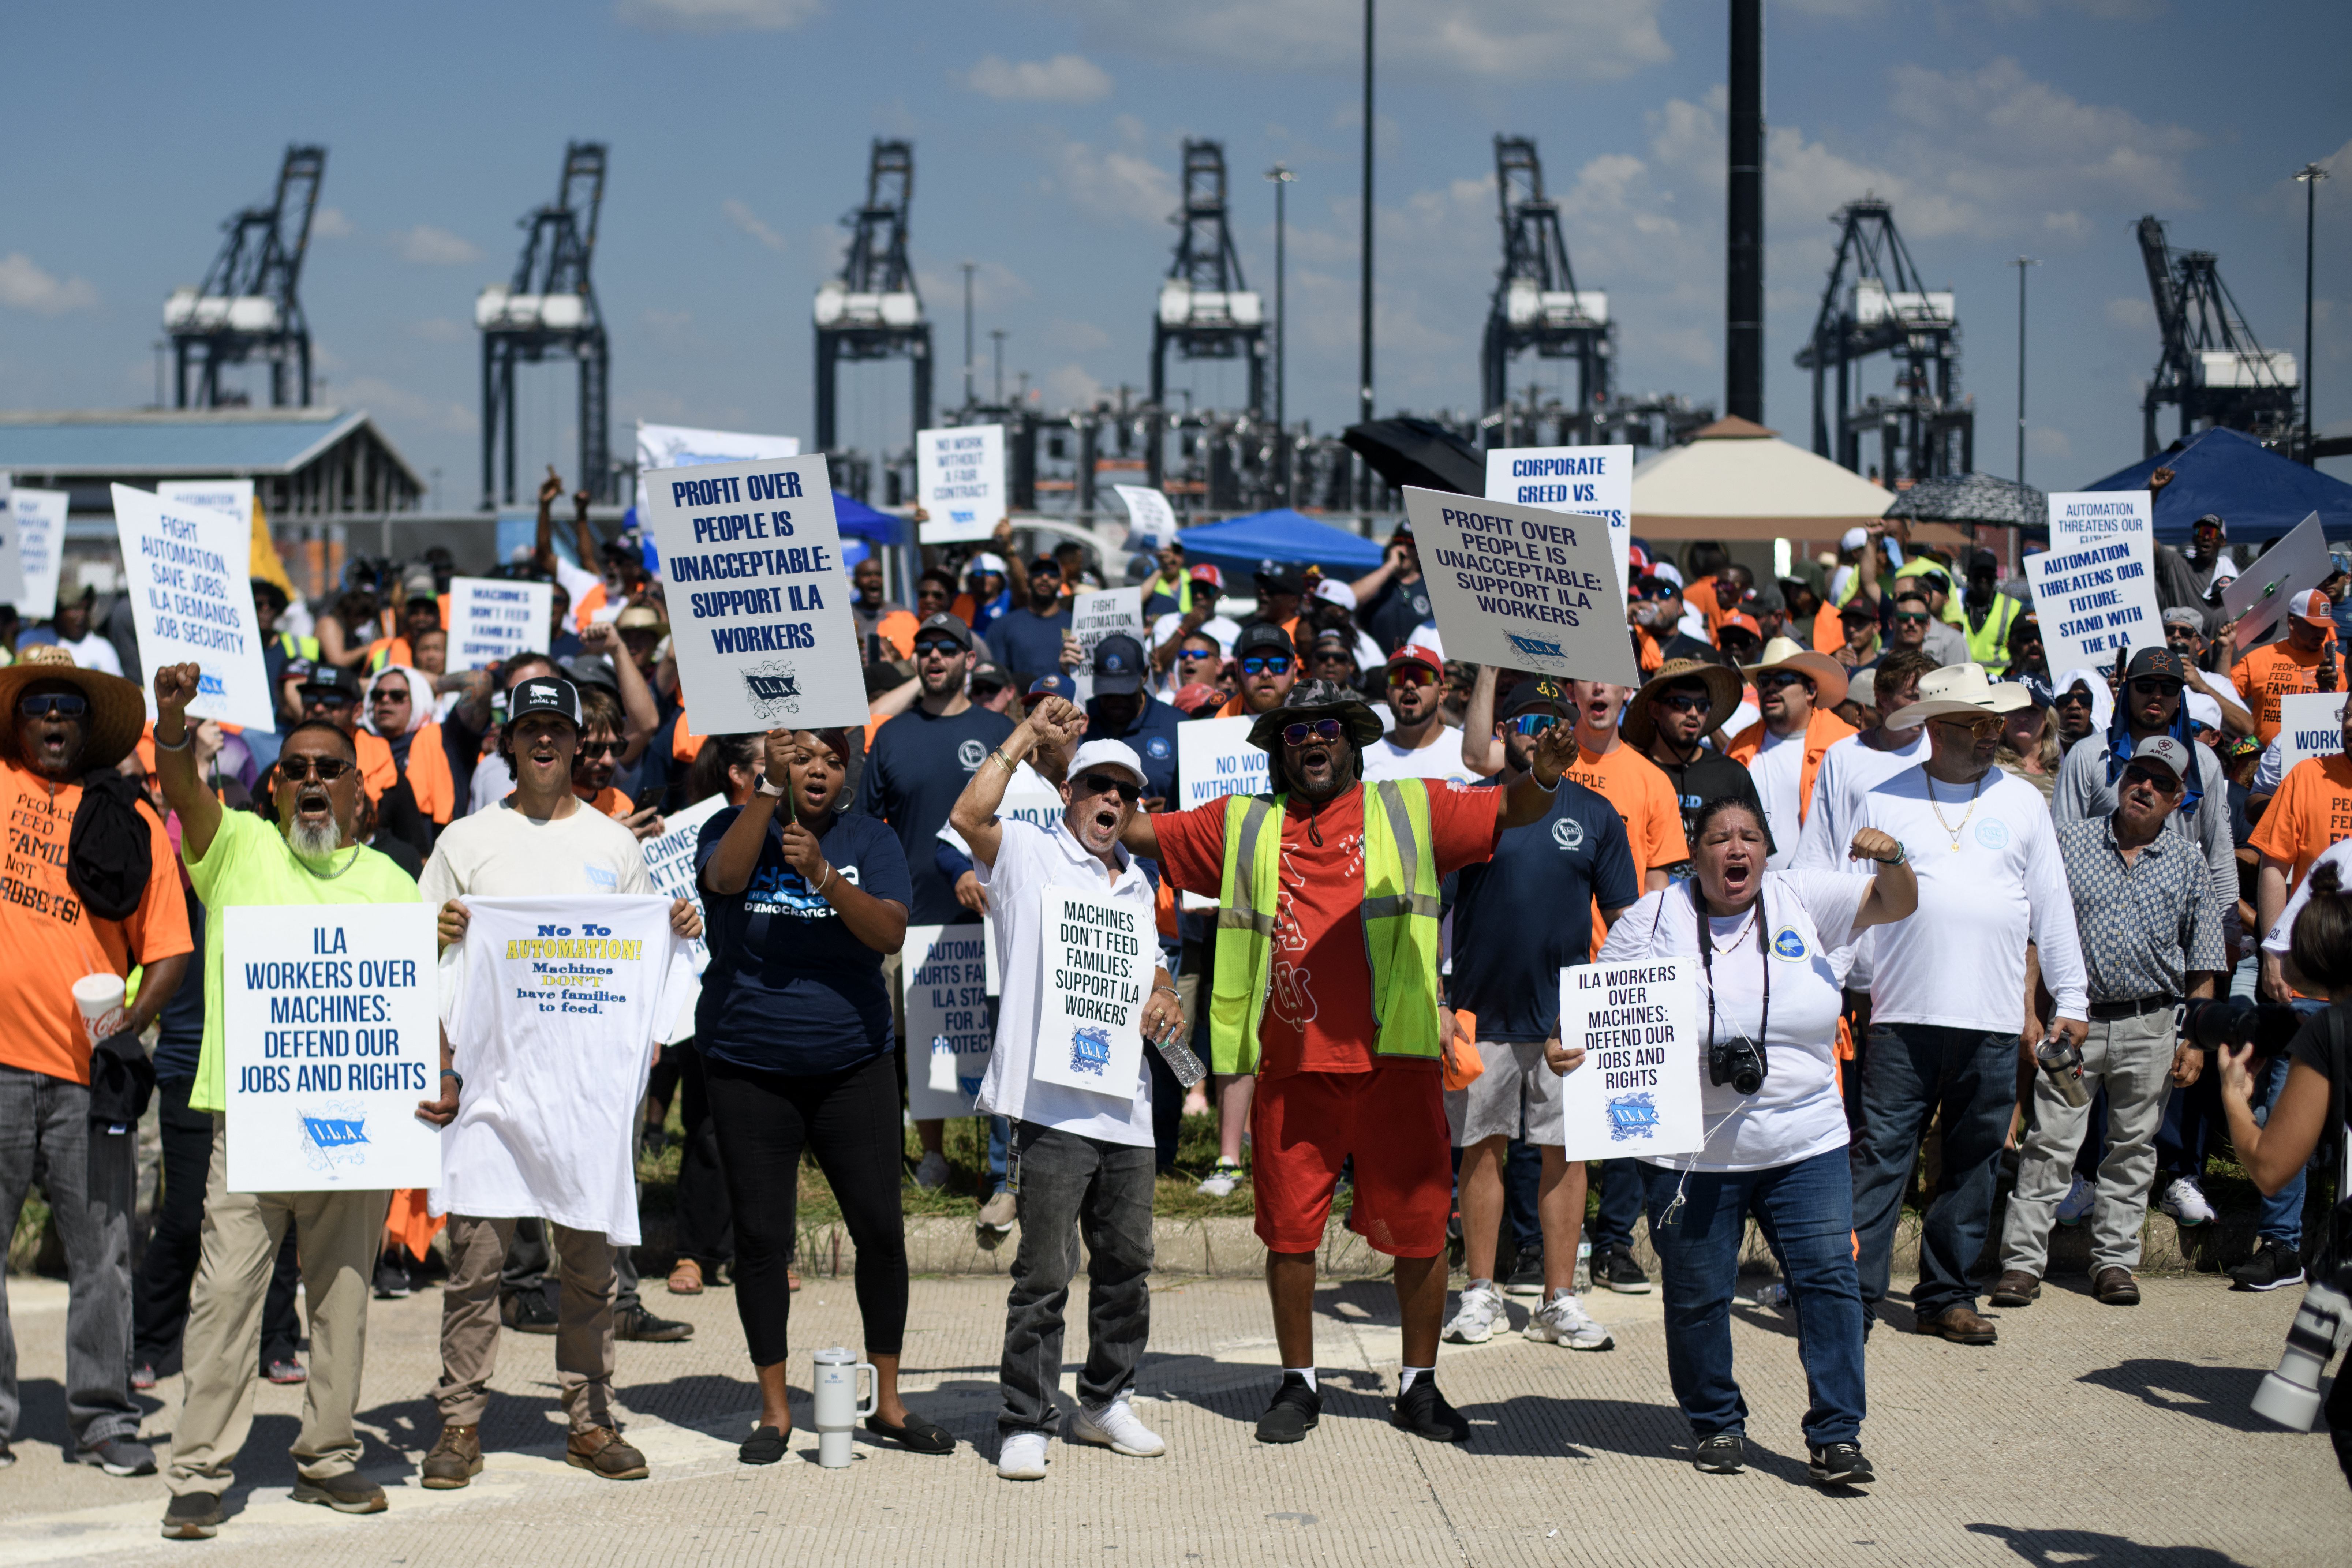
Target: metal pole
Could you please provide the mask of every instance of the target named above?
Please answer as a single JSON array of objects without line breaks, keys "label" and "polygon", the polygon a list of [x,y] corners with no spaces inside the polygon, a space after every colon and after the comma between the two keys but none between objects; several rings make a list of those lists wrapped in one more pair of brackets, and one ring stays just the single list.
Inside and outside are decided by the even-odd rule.
[{"label": "metal pole", "polygon": [[1726,414],[1761,423],[1764,417],[1764,147],[1762,0],[1730,0],[1729,19],[1727,269]]},{"label": "metal pole", "polygon": [[2037,259],[2019,256],[2011,264],[2018,268],[2020,274],[2016,450],[2016,479],[2021,486],[2025,481],[2026,425],[2026,374],[2027,353],[2026,325],[2026,274],[2029,267],[2041,264]]},{"label": "metal pole", "polygon": [[2315,216],[2315,194],[2318,182],[2327,176],[2327,170],[2314,162],[2296,173],[2294,178],[2306,184],[2306,239],[2304,357],[2300,370],[2303,380],[2304,407],[2303,458],[2307,466],[2315,466],[2313,407],[2314,351],[2313,329],[2314,226]]},{"label": "metal pole", "polygon": [[1003,329],[992,329],[991,332],[994,359],[994,404],[1000,407],[1003,406],[1002,345],[1008,333]]},{"label": "metal pole", "polygon": [[964,280],[963,318],[964,353],[963,363],[965,405],[968,409],[974,402],[973,279],[975,264],[968,259],[961,264]]},{"label": "metal pole", "polygon": [[[1364,0],[1364,31],[1363,124],[1360,303],[1360,421],[1369,423],[1373,416],[1373,359],[1374,125],[1374,0]],[[1371,475],[1368,466],[1360,466],[1360,507],[1370,510]]]},{"label": "metal pole", "polygon": [[1296,174],[1278,162],[1265,176],[1276,184],[1276,219],[1275,368],[1275,426],[1278,493],[1285,507],[1293,503],[1286,423],[1286,184],[1296,180]]}]

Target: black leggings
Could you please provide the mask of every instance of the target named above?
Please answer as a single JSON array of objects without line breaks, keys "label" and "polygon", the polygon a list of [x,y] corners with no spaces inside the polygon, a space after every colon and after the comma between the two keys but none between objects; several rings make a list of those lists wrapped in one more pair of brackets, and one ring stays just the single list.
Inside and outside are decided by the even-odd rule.
[{"label": "black leggings", "polygon": [[895,1059],[887,1052],[853,1068],[803,1077],[759,1071],[705,1056],[710,1109],[736,1230],[735,1295],[751,1356],[755,1366],[771,1366],[787,1359],[790,1300],[787,1269],[795,1236],[798,1169],[804,1151],[813,1152],[834,1193],[856,1251],[855,1284],[868,1354],[898,1355],[901,1350],[909,1293],[901,1201],[903,1143]]}]

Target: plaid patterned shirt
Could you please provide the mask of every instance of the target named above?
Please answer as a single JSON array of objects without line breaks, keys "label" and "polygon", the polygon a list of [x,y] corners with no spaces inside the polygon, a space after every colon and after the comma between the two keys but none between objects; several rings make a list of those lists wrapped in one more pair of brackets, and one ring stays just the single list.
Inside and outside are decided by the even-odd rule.
[{"label": "plaid patterned shirt", "polygon": [[2210,917],[2208,868],[2199,847],[2168,825],[2126,865],[2117,845],[2111,815],[2058,825],[2057,837],[2075,910],[2091,1002],[2106,1003],[2184,995],[2189,973],[2226,969],[2221,926]]}]

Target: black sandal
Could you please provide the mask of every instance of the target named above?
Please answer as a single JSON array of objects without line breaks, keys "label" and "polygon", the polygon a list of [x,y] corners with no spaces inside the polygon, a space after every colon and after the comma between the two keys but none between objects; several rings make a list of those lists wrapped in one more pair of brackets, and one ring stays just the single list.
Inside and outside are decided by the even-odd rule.
[{"label": "black sandal", "polygon": [[739,1460],[745,1465],[771,1465],[779,1462],[787,1453],[788,1435],[773,1426],[761,1426],[739,1447]]},{"label": "black sandal", "polygon": [[910,1452],[937,1456],[946,1456],[955,1449],[956,1441],[944,1428],[910,1412],[904,1426],[895,1426],[887,1423],[878,1415],[869,1416],[864,1424],[870,1434],[894,1441]]}]

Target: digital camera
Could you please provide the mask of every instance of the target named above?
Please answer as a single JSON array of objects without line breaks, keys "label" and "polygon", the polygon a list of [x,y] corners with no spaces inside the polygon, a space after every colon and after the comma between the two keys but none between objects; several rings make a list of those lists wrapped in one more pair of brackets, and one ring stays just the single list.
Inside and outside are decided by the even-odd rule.
[{"label": "digital camera", "polygon": [[1769,1063],[1762,1046],[1739,1034],[1727,1040],[1711,1040],[1708,1050],[1708,1071],[1710,1083],[1717,1086],[1729,1085],[1744,1096],[1757,1093],[1769,1071]]}]

